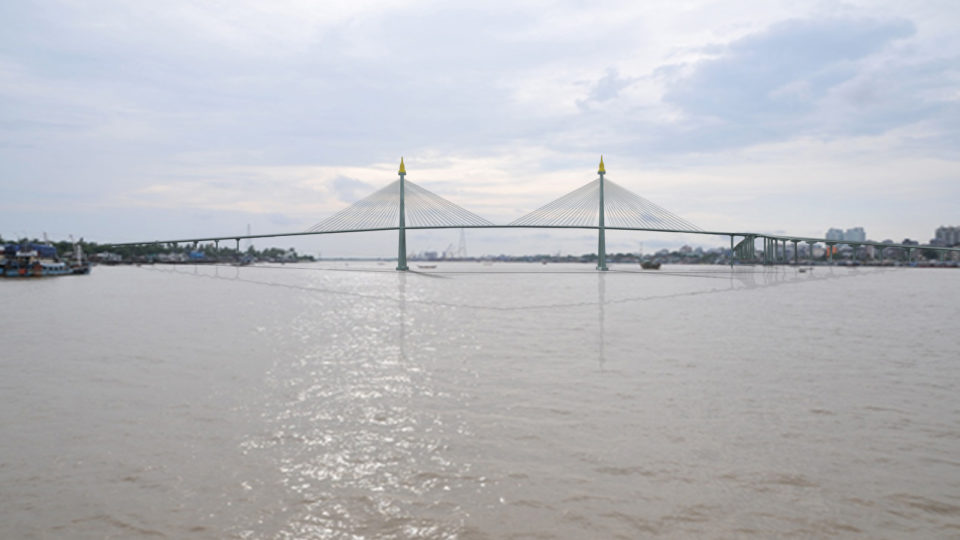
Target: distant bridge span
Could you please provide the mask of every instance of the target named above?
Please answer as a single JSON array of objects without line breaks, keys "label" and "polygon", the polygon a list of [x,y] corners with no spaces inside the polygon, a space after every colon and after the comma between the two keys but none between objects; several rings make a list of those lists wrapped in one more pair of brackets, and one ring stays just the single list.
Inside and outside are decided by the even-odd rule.
[{"label": "distant bridge span", "polygon": [[[790,264],[787,242],[793,244],[793,264],[799,264],[798,243],[825,244],[828,258],[832,260],[833,246],[841,244],[852,246],[855,258],[858,247],[872,246],[881,250],[888,248],[905,249],[907,259],[911,260],[914,250],[921,249],[938,251],[942,261],[947,254],[958,254],[960,248],[883,243],[868,241],[853,241],[747,232],[712,231],[704,230],[605,178],[605,167],[601,157],[597,179],[508,224],[495,224],[405,179],[406,171],[402,158],[398,180],[317,224],[307,231],[265,234],[216,236],[106,244],[112,246],[122,246],[211,242],[236,241],[238,252],[240,240],[381,231],[398,231],[398,271],[408,271],[406,256],[406,231],[444,229],[569,229],[598,231],[598,270],[606,271],[605,231],[612,230],[690,234],[730,237],[731,266],[735,263]],[[756,239],[762,239],[763,248],[758,257]]]}]

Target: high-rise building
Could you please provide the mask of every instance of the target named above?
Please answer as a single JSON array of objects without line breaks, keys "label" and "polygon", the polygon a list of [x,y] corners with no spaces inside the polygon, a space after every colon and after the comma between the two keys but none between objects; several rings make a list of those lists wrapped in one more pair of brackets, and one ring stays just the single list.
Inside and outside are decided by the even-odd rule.
[{"label": "high-rise building", "polygon": [[866,237],[865,230],[861,227],[848,228],[843,235],[843,239],[847,241],[861,242],[866,241]]},{"label": "high-rise building", "polygon": [[960,245],[960,226],[942,226],[935,230],[935,240],[938,244],[946,246],[953,246]]},{"label": "high-rise building", "polygon": [[866,241],[866,237],[865,230],[861,227],[848,228],[845,232],[841,229],[837,228],[830,228],[825,235],[825,240],[838,241],[842,241],[861,242]]}]

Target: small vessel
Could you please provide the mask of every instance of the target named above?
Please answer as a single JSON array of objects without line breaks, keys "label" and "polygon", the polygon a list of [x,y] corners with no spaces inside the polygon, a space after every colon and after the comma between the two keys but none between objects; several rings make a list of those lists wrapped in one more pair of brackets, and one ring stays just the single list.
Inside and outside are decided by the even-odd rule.
[{"label": "small vessel", "polygon": [[27,243],[23,245],[11,244],[3,245],[2,258],[0,265],[0,274],[4,277],[38,277],[68,275],[76,273],[89,273],[89,265],[75,267],[80,270],[76,272],[74,266],[59,259],[55,248],[48,244]]},{"label": "small vessel", "polygon": [[657,261],[641,261],[641,268],[649,270],[655,270],[660,269],[661,263]]},{"label": "small vessel", "polygon": [[87,260],[79,243],[74,243],[74,253],[72,258],[68,263],[73,274],[81,275],[90,273],[91,266],[88,260]]},{"label": "small vessel", "polygon": [[434,265],[418,265],[416,266],[420,269],[434,269],[438,266]]}]

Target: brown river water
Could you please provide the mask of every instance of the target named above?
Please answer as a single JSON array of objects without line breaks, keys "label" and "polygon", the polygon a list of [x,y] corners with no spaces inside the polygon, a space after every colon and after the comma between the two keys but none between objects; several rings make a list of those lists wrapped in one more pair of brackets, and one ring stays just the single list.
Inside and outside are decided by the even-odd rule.
[{"label": "brown river water", "polygon": [[202,266],[96,267],[90,276],[0,281],[5,306],[0,316],[0,538],[279,538],[960,538],[960,272],[955,270],[749,267],[667,266],[656,272],[618,265],[604,275],[585,265],[440,263],[436,268],[403,274],[376,263],[325,263],[243,268]]}]

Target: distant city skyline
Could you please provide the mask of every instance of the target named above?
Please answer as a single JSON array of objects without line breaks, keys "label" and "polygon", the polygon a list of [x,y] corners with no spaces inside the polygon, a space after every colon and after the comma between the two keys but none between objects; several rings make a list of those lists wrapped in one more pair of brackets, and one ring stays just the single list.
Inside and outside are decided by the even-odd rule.
[{"label": "distant city skyline", "polygon": [[[147,4],[103,0],[79,4],[54,0],[0,4],[4,30],[0,35],[0,236],[75,236],[102,242],[240,234],[302,231],[395,179],[398,160],[404,155],[410,180],[496,223],[506,223],[594,179],[597,161],[603,153],[610,179],[707,230],[728,230],[819,237],[832,226],[862,227],[875,239],[930,241],[938,227],[960,224],[960,100],[955,63],[960,51],[957,2],[830,1],[813,3],[612,2],[600,6],[564,1],[550,6],[492,2],[481,7],[422,1],[327,3],[237,1],[217,6],[181,1]],[[583,232],[470,231],[466,237],[472,253],[586,252],[596,249],[594,236]],[[390,234],[277,240],[270,245],[348,256],[387,256],[394,251]],[[723,244],[712,238],[610,233],[608,251],[632,252],[641,241],[651,249],[689,244],[709,247]],[[439,249],[459,241],[456,230],[410,233],[410,250]]]}]

